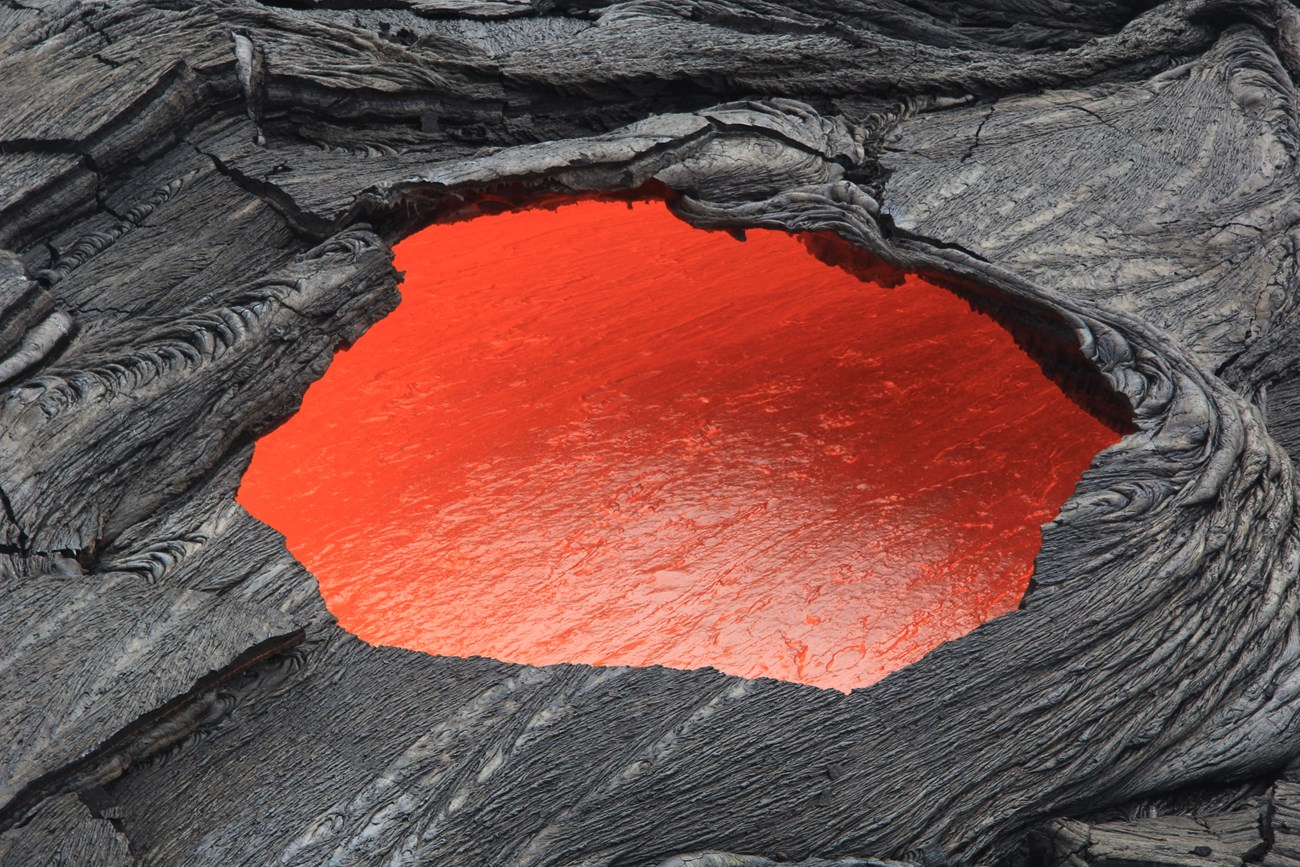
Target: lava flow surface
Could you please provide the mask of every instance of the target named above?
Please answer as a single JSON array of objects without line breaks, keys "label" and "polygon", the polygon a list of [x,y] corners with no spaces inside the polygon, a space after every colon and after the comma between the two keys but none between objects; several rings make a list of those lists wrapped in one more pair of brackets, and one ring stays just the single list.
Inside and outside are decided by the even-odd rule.
[{"label": "lava flow surface", "polygon": [[366,640],[447,655],[477,655],[530,664],[709,666],[747,677],[767,676],[845,690],[866,685],[1017,605],[1030,577],[1043,523],[1054,516],[1095,454],[1118,436],[1070,401],[998,326],[951,293],[912,275],[893,286],[877,285],[819,261],[795,235],[753,229],[745,241],[688,227],[658,202],[583,201],[429,227],[397,246],[397,266],[406,272],[401,306],[335,360],[293,418],[259,442],[238,497],[250,512],[284,533],[291,551],[314,573],[339,624]]}]

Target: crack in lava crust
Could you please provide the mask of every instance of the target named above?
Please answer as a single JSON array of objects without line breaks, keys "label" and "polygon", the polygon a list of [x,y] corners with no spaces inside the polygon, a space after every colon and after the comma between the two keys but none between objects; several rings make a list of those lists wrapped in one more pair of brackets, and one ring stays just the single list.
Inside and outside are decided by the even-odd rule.
[{"label": "crack in lava crust", "polygon": [[397,266],[406,272],[402,305],[337,359],[291,420],[259,443],[239,496],[250,512],[285,533],[291,551],[312,570],[341,625],[368,641],[447,655],[480,655],[529,664],[713,666],[732,675],[773,677],[844,690],[867,685],[1017,605],[1027,585],[1043,522],[1052,519],[1093,457],[1118,436],[1067,399],[999,327],[950,293],[913,275],[890,287],[868,283],[813,258],[797,236],[755,229],[745,242],[680,223],[660,202],[585,201],[431,227],[397,245]]}]

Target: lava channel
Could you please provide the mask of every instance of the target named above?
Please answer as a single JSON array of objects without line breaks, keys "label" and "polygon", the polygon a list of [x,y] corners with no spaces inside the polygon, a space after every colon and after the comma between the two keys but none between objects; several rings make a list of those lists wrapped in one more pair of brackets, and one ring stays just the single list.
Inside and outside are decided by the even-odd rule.
[{"label": "lava channel", "polygon": [[1020,603],[1040,544],[1040,525],[1053,517],[1095,455],[1119,436],[1065,396],[999,326],[952,293],[910,274],[880,286],[816,259],[797,235],[751,229],[743,242],[725,233],[696,230],[672,216],[662,201],[585,201],[432,226],[397,245],[397,266],[405,272],[402,304],[336,359],[290,421],[259,441],[238,498],[251,513],[284,533],[292,553],[312,571],[341,626],[370,642],[453,656],[485,656],[516,663],[700,667],[844,690],[865,686]]}]

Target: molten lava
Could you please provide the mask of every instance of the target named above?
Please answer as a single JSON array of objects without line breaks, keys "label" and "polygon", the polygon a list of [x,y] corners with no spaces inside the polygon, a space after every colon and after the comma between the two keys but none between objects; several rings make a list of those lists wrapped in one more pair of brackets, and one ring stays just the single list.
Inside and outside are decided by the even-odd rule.
[{"label": "molten lava", "polygon": [[369,641],[448,655],[483,655],[514,662],[719,668],[734,675],[774,677],[844,690],[868,684],[1018,604],[1040,543],[1039,524],[1052,518],[1092,458],[1118,436],[1067,399],[999,327],[954,295],[913,276],[892,288],[868,283],[814,258],[796,236],[752,230],[745,242],[680,223],[660,202],[583,202],[430,227],[397,246],[398,267],[406,271],[402,305],[334,361],[291,420],[260,442],[238,497],[250,512],[284,533],[291,551],[318,577],[324,597],[343,627]]}]

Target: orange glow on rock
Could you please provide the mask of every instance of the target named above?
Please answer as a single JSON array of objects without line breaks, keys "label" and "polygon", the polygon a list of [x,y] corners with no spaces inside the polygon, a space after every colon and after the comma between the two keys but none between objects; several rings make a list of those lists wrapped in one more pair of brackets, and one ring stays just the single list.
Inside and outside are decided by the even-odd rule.
[{"label": "orange glow on rock", "polygon": [[238,497],[250,512],[285,534],[290,549],[315,575],[339,624],[368,641],[457,656],[482,655],[513,662],[717,668],[739,676],[767,676],[845,690],[866,685],[1019,604],[1040,544],[1040,524],[1053,518],[1093,456],[1118,436],[1066,398],[1000,328],[954,295],[915,276],[885,288],[821,263],[793,235],[753,230],[745,242],[678,222],[661,202],[587,201],[430,227],[397,246],[397,266],[406,272],[401,306],[335,360],[292,419],[259,442]]}]

